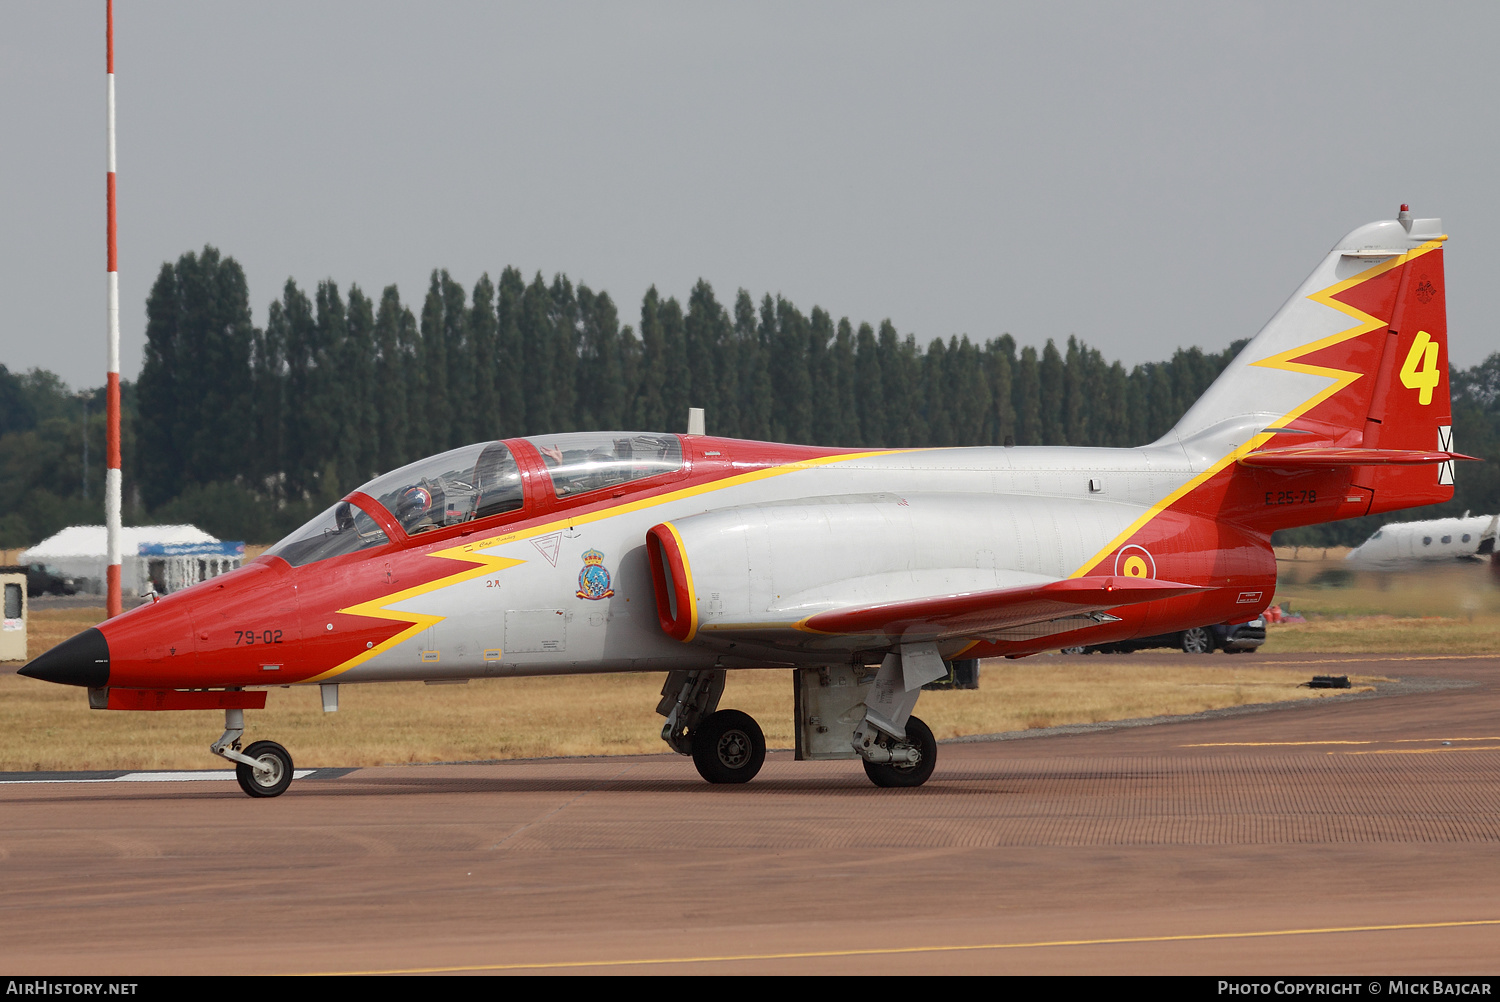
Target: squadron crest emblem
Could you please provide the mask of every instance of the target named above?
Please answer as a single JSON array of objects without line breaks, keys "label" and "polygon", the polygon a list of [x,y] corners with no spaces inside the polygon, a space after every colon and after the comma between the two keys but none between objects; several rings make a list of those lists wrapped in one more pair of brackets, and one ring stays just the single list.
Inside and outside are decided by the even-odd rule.
[{"label": "squadron crest emblem", "polygon": [[604,554],[596,549],[590,549],[582,555],[584,565],[579,575],[577,597],[589,600],[599,600],[611,597],[615,594],[611,586],[611,575],[604,565]]}]

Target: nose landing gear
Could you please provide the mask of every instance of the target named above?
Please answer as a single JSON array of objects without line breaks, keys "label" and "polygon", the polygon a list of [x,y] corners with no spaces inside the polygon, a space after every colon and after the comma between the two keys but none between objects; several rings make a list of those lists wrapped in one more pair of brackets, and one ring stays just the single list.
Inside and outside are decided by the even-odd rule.
[{"label": "nose landing gear", "polygon": [[230,708],[225,710],[225,733],[210,746],[210,751],[235,763],[237,780],[242,790],[251,797],[266,798],[279,796],[289,788],[294,772],[291,756],[283,746],[273,741],[257,741],[241,752],[240,740],[244,727],[243,709]]},{"label": "nose landing gear", "polygon": [[266,798],[278,796],[287,790],[293,778],[293,765],[291,757],[284,747],[273,741],[259,741],[250,745],[245,751],[245,757],[256,762],[253,766],[244,762],[236,762],[236,778],[243,791],[251,797]]}]

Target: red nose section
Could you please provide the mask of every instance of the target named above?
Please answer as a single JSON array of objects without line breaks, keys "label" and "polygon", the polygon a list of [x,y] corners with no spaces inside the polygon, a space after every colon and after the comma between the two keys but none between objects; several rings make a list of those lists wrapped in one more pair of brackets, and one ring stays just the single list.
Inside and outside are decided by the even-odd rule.
[{"label": "red nose section", "polygon": [[298,634],[296,595],[289,568],[280,561],[259,562],[171,595],[103,623],[98,628],[108,642],[110,686],[144,688],[184,688],[274,684],[294,680],[281,676]]},{"label": "red nose section", "polygon": [[203,684],[195,678],[198,664],[191,605],[185,592],[134,610],[101,624],[97,629],[107,641],[110,657],[109,682],[111,686],[185,688]]}]

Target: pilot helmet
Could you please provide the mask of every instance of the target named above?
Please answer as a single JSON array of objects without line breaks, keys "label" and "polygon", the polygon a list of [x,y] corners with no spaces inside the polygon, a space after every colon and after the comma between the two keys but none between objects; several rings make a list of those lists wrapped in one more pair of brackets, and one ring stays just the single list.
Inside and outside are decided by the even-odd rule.
[{"label": "pilot helmet", "polygon": [[404,525],[411,525],[424,516],[432,506],[432,495],[428,489],[420,485],[413,485],[404,489],[399,495],[395,513],[398,520]]}]

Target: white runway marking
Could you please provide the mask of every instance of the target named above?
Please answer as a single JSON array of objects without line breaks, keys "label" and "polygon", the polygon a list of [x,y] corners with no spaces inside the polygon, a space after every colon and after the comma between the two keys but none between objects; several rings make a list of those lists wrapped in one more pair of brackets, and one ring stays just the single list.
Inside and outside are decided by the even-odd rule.
[{"label": "white runway marking", "polygon": [[[55,783],[164,782],[213,781],[230,781],[236,778],[234,771],[182,771],[178,772],[129,772],[114,776],[98,776],[26,778],[0,778],[0,785]],[[293,779],[303,779],[317,771],[312,769],[300,769],[293,772]]]}]

